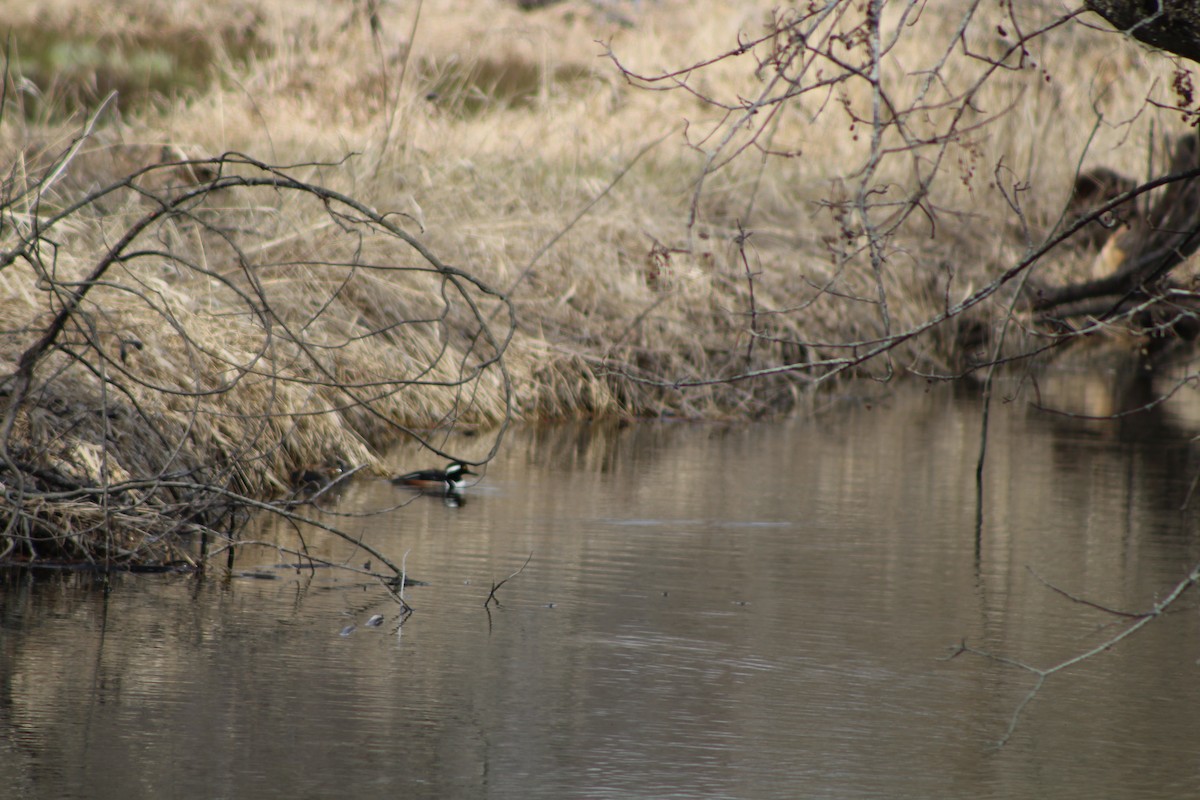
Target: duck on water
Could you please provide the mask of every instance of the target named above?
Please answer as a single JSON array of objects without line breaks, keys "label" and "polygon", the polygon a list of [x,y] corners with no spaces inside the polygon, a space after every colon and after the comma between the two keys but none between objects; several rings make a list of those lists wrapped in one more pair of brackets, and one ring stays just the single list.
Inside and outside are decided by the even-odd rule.
[{"label": "duck on water", "polygon": [[418,490],[423,492],[445,494],[459,494],[465,485],[465,476],[479,474],[471,471],[467,465],[462,462],[451,462],[444,470],[432,469],[420,470],[400,475],[391,479],[393,484]]}]

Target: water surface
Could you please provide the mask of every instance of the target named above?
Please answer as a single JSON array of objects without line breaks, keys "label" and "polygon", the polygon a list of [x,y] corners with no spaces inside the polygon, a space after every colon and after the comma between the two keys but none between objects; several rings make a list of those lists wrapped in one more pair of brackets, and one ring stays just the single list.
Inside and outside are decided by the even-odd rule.
[{"label": "water surface", "polygon": [[[1188,601],[1127,643],[1049,681],[1023,712],[1006,746],[996,748],[1033,680],[1031,673],[975,655],[946,658],[960,642],[1044,668],[1119,631],[1114,617],[1064,598],[1043,583],[1115,608],[1145,610],[1200,558],[1194,513],[1182,510],[1199,465],[1185,418],[1168,408],[1140,419],[1105,423],[1034,412],[1024,402],[996,403],[981,525],[974,476],[980,417],[976,399],[939,390],[848,402],[813,418],[739,426],[675,422],[628,426],[553,426],[516,432],[460,508],[423,496],[388,513],[337,519],[427,584],[406,590],[416,612],[399,628],[396,606],[379,587],[340,571],[283,571],[270,550],[243,555],[231,576],[8,577],[0,601],[0,798],[226,797],[633,798],[1181,797],[1200,784],[1200,659],[1193,603]],[[338,510],[347,514],[413,499],[385,482],[363,480],[346,491]],[[307,545],[329,558],[364,558],[310,531]],[[428,465],[406,450],[394,458],[398,470]],[[500,607],[483,608],[490,588],[529,563],[497,591]],[[272,581],[242,575],[254,568],[277,575]]]}]

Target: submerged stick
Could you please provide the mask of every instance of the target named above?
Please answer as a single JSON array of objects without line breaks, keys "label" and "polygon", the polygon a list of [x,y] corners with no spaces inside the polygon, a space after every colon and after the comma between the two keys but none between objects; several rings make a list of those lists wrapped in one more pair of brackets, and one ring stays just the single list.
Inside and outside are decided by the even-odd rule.
[{"label": "submerged stick", "polygon": [[495,597],[497,590],[509,580],[520,574],[531,561],[533,553],[531,552],[521,567],[506,578],[497,583],[493,583],[491,590],[488,596],[485,600],[484,607],[488,608],[490,602],[495,601],[496,605],[499,606],[499,600]]}]

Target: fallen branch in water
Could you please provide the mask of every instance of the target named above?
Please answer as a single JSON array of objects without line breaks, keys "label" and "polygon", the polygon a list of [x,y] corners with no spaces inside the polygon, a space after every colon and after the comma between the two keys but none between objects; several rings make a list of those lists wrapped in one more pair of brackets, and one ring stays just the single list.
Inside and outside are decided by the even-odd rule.
[{"label": "fallen branch in water", "polygon": [[970,646],[963,639],[944,660],[950,660],[964,653],[975,655],[1029,672],[1036,676],[1034,684],[1014,709],[1006,730],[995,746],[1002,747],[1010,740],[1016,729],[1023,711],[1036,696],[1048,678],[1077,665],[1119,644],[1159,617],[1190,588],[1200,582],[1200,563],[1196,563],[1185,578],[1178,582],[1164,598],[1156,603],[1147,611],[1138,613],[1118,611],[1097,603],[1083,599],[1052,586],[1053,590],[1077,603],[1099,610],[1110,615],[1134,619],[1133,621],[1116,634],[1097,645],[1047,668],[1040,668],[1019,660]]},{"label": "fallen branch in water", "polygon": [[491,590],[488,596],[485,600],[484,605],[485,609],[489,607],[489,603],[494,601],[497,607],[501,605],[495,595],[499,588],[507,582],[521,573],[530,562],[532,558],[533,553],[531,552],[521,567],[506,578],[492,585]]}]

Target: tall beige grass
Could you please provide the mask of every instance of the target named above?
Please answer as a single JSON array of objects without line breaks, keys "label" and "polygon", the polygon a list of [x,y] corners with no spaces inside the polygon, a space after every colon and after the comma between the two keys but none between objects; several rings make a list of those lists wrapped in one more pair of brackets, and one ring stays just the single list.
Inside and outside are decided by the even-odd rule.
[{"label": "tall beige grass", "polygon": [[[178,51],[203,43],[215,63],[199,89],[192,74],[176,96],[118,96],[34,207],[27,196],[9,207],[25,224],[137,169],[180,158],[239,152],[356,199],[394,220],[442,261],[511,297],[518,327],[503,356],[506,373],[490,369],[466,381],[476,321],[457,304],[448,312],[438,276],[396,268],[427,266],[404,240],[336,214],[303,193],[221,190],[210,210],[248,251],[252,271],[240,269],[234,252],[184,226],[168,225],[155,234],[181,261],[143,259],[122,267],[113,287],[95,292],[72,340],[41,369],[43,395],[22,411],[18,433],[55,446],[53,462],[89,483],[163,469],[163,446],[184,466],[224,463],[250,493],[284,491],[289,470],[313,459],[376,464],[382,446],[415,429],[499,423],[511,417],[753,414],[793,407],[815,375],[800,368],[757,381],[707,384],[708,380],[843,356],[884,333],[878,293],[886,294],[892,333],[917,326],[993,279],[1058,223],[1079,166],[1103,165],[1143,178],[1182,119],[1149,103],[1172,104],[1173,63],[1086,19],[1070,22],[1035,40],[1003,69],[951,47],[967,3],[933,2],[905,20],[882,71],[889,93],[901,107],[921,95],[929,109],[913,126],[934,135],[972,92],[960,134],[943,144],[887,154],[871,179],[897,197],[938,164],[925,206],[889,235],[885,270],[875,273],[860,243],[843,241],[836,203],[859,192],[871,136],[845,112],[869,113],[871,94],[860,79],[807,95],[781,113],[764,142],[793,156],[763,158],[752,148],[697,184],[707,160],[746,144],[745,130],[726,137],[732,117],[706,100],[734,104],[760,90],[765,46],[693,71],[685,88],[655,92],[625,79],[605,55],[608,46],[629,70],[649,77],[699,62],[763,34],[772,5],[725,2],[564,3],[531,13],[494,0],[385,4],[371,20],[366,2],[234,2],[130,3],[117,12],[80,0],[57,0],[4,10],[21,55],[22,32],[54,30],[67,42],[85,37]],[[25,82],[16,60],[0,137],[14,197],[69,147],[88,116],[70,103],[89,91]],[[962,369],[1009,311],[1010,292],[894,349],[892,368],[946,374]],[[81,276],[145,205],[146,197],[128,191],[63,221],[54,234],[59,281]],[[15,363],[62,301],[19,261],[0,272],[4,325],[0,358]],[[967,37],[973,51],[999,60],[1018,30],[1000,7],[978,7]],[[106,347],[140,382],[129,397],[113,398],[78,353]],[[1065,249],[1037,266],[1039,279],[1066,280],[1091,256]],[[267,336],[241,291],[261,291],[286,331]],[[1019,9],[1026,32],[1064,12],[1036,2]],[[169,446],[138,433],[138,414],[157,415]],[[83,422],[83,410],[113,406],[121,412]],[[78,414],[42,412],[57,403],[77,406]],[[482,310],[489,321],[508,313],[493,302]],[[350,403],[335,381],[360,387]]]}]

